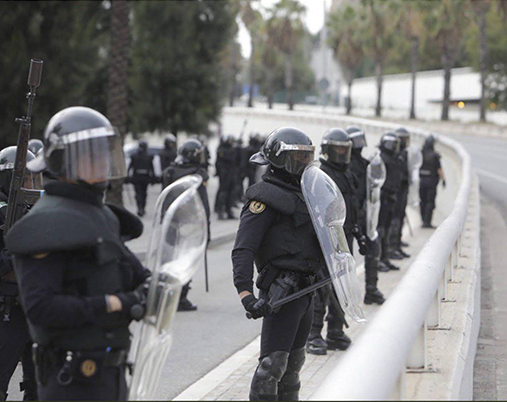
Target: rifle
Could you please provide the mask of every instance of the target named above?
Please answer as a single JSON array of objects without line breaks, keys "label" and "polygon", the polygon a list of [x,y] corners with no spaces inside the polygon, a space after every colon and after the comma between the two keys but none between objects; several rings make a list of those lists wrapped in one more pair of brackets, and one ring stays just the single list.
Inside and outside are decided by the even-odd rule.
[{"label": "rifle", "polygon": [[32,205],[40,198],[40,192],[23,188],[24,175],[26,166],[28,143],[30,139],[32,109],[36,93],[36,89],[40,84],[43,64],[43,60],[31,59],[30,67],[27,84],[29,85],[30,89],[26,96],[28,100],[28,106],[27,115],[20,118],[16,118],[16,122],[20,124],[17,145],[16,155],[9,195],[9,199],[4,229],[4,236],[15,222],[23,216],[25,204]]}]

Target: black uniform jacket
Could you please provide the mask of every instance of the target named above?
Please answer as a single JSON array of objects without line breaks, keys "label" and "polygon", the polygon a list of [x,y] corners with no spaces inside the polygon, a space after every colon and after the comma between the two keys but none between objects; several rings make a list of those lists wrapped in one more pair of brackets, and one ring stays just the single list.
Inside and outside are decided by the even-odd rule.
[{"label": "black uniform jacket", "polygon": [[320,270],[325,264],[316,234],[299,186],[290,183],[270,172],[262,177],[262,181],[250,187],[245,194],[248,200],[242,210],[238,232],[232,254],[234,281],[235,286],[238,292],[253,290],[253,268],[254,261],[259,271],[267,267],[272,267],[276,269],[297,271],[306,274],[312,274]]}]

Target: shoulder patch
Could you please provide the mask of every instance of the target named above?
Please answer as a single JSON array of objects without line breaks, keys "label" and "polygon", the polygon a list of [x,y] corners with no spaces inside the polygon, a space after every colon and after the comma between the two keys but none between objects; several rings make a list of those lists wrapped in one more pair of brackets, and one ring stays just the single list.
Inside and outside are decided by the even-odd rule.
[{"label": "shoulder patch", "polygon": [[254,214],[259,214],[263,212],[265,210],[266,206],[265,204],[259,201],[252,200],[250,203],[249,210]]}]

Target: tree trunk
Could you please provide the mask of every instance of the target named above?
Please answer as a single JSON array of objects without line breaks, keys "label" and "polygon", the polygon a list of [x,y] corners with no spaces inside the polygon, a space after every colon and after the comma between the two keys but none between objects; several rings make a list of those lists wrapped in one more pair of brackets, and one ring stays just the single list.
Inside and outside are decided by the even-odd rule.
[{"label": "tree trunk", "polygon": [[291,55],[289,55],[286,61],[285,83],[287,100],[289,110],[293,110],[294,108],[293,91],[293,67],[291,57]]},{"label": "tree trunk", "polygon": [[348,94],[346,106],[346,114],[349,115],[351,114],[352,106],[352,94],[351,90],[352,90],[353,79],[351,79],[347,82],[348,86]]},{"label": "tree trunk", "polygon": [[442,64],[444,71],[444,88],[442,105],[442,109],[441,120],[445,121],[449,120],[450,95],[451,68],[451,61],[447,51],[447,47],[444,46],[441,58],[442,58]]},{"label": "tree trunk", "polygon": [[[128,63],[128,57],[130,42],[129,5],[127,0],[111,0],[111,41],[110,50],[109,73],[107,115],[113,126],[117,127],[123,139],[126,135],[127,125],[128,89],[127,83]],[[123,205],[123,180],[114,180],[110,182],[110,187],[106,193],[106,201],[118,205]]]},{"label": "tree trunk", "polygon": [[382,92],[383,76],[383,68],[382,61],[378,60],[377,59],[375,68],[376,72],[377,90],[377,103],[375,111],[375,116],[380,117],[381,115],[381,108],[382,110],[381,101]]},{"label": "tree trunk", "polygon": [[254,60],[255,42],[252,34],[250,34],[251,38],[251,52],[249,64],[249,92],[248,105],[246,105],[250,108],[253,107],[253,102],[254,80]]},{"label": "tree trunk", "polygon": [[486,9],[481,8],[479,19],[480,43],[480,71],[481,89],[480,112],[480,121],[485,123],[486,119],[486,65],[488,49],[487,47],[486,28]]},{"label": "tree trunk", "polygon": [[273,99],[274,101],[273,87],[274,73],[273,69],[268,69],[267,71],[268,85],[267,97],[268,103],[268,108],[271,109],[273,108]]},{"label": "tree trunk", "polygon": [[412,70],[411,75],[412,82],[411,83],[411,101],[410,114],[409,119],[416,119],[415,108],[415,103],[416,81],[416,77],[418,68],[418,54],[419,38],[414,36],[412,39],[411,65]]}]

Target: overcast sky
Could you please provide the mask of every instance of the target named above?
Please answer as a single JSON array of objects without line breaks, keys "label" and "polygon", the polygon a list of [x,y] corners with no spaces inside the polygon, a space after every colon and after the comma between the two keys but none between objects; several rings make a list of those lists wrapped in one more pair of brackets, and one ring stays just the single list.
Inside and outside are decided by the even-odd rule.
[{"label": "overcast sky", "polygon": [[[322,28],[324,19],[324,4],[325,2],[328,9],[332,0],[299,0],[300,3],[306,6],[306,13],[305,22],[308,28],[311,33],[316,33]],[[249,57],[251,52],[250,41],[249,35],[241,22],[238,37],[238,39],[242,47],[242,53],[244,57]],[[270,7],[280,0],[260,0],[262,7]]]}]

